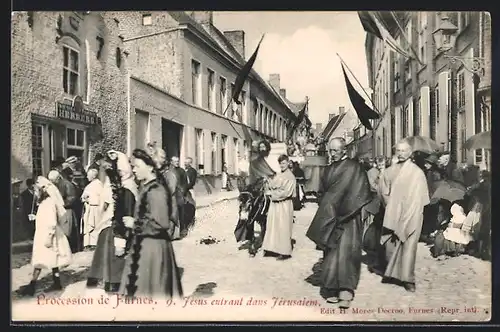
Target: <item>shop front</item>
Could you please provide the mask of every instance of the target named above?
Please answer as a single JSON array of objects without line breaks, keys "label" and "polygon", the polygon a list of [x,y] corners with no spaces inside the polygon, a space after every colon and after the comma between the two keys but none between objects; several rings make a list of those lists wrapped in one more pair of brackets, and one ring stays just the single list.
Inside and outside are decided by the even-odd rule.
[{"label": "shop front", "polygon": [[96,113],[85,109],[80,97],[75,97],[74,102],[68,101],[56,102],[55,109],[55,116],[51,117],[43,116],[32,113],[32,155],[33,177],[40,175],[46,175],[50,169],[52,161],[58,158],[67,158],[73,156],[77,157],[82,165],[88,164],[89,149],[91,136],[94,135],[95,128],[100,126],[101,120]]}]

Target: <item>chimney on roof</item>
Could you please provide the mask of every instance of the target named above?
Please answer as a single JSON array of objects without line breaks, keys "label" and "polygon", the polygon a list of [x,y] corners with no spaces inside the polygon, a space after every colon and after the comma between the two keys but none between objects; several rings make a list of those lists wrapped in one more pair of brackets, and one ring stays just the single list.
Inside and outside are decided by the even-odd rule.
[{"label": "chimney on roof", "polygon": [[223,32],[225,37],[241,56],[245,59],[245,32],[242,30],[237,30],[233,31],[225,31]]},{"label": "chimney on roof", "polygon": [[270,74],[269,77],[269,83],[278,93],[280,90],[280,74]]},{"label": "chimney on roof", "polygon": [[286,89],[280,89],[279,92],[280,95],[284,98],[286,98]]},{"label": "chimney on roof", "polygon": [[319,135],[322,131],[322,123],[316,123],[316,131]]},{"label": "chimney on roof", "polygon": [[335,115],[334,113],[330,113],[329,116],[329,121],[336,116]]},{"label": "chimney on roof", "polygon": [[344,106],[340,106],[339,109],[339,115],[341,115],[345,113],[345,107]]},{"label": "chimney on roof", "polygon": [[210,24],[208,25],[213,25],[213,12],[211,11],[190,11],[192,12],[187,12],[191,17],[194,20],[198,23],[203,25]]}]

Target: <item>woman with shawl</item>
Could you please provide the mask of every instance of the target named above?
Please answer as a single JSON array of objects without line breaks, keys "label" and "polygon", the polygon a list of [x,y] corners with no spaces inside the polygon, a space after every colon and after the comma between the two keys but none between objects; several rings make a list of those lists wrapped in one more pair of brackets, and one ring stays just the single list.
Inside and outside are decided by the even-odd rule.
[{"label": "woman with shawl", "polygon": [[98,233],[94,232],[96,226],[99,224],[101,215],[101,208],[100,204],[101,200],[101,194],[103,190],[103,184],[98,178],[98,170],[94,168],[90,168],[87,173],[87,178],[90,183],[85,188],[81,197],[81,199],[84,204],[84,210],[82,228],[84,250],[96,246]]},{"label": "woman with shawl", "polygon": [[106,170],[107,178],[104,184],[101,199],[102,214],[100,224],[93,230],[99,235],[87,282],[87,287],[96,287],[100,279],[104,281],[104,290],[107,292],[115,292],[119,290],[121,277],[124,265],[124,257],[128,248],[131,230],[134,224],[134,212],[138,196],[137,186],[134,180],[132,170],[127,156],[123,153],[111,150],[107,154],[107,159],[101,164]]},{"label": "woman with shawl", "polygon": [[38,208],[35,219],[36,227],[33,243],[32,262],[34,269],[32,281],[21,289],[21,294],[27,296],[33,296],[35,292],[36,283],[42,269],[52,269],[53,283],[45,292],[62,290],[62,285],[60,280],[59,269],[70,264],[72,256],[71,249],[68,240],[60,226],[59,222],[65,218],[66,212],[63,199],[56,186],[50,182],[46,177],[39,176],[35,184],[35,195],[38,201]]},{"label": "woman with shawl", "polygon": [[130,297],[145,296],[163,298],[182,297],[183,294],[179,270],[177,266],[172,241],[172,237],[175,230],[175,223],[171,221],[169,217],[172,204],[170,193],[152,157],[142,150],[136,149],[133,153],[133,171],[136,177],[140,182],[140,196],[136,210],[131,251],[127,257],[120,288],[120,293]]}]

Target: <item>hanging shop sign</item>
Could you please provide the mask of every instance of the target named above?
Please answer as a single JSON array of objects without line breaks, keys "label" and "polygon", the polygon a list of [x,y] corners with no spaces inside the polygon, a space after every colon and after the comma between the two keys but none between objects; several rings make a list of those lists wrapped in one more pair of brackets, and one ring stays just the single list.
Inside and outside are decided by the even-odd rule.
[{"label": "hanging shop sign", "polygon": [[83,105],[83,101],[81,101],[81,97],[75,97],[72,104],[67,104],[59,102],[56,103],[56,109],[57,117],[61,119],[92,125],[100,124],[101,120],[98,116],[96,112],[89,111],[84,109]]}]

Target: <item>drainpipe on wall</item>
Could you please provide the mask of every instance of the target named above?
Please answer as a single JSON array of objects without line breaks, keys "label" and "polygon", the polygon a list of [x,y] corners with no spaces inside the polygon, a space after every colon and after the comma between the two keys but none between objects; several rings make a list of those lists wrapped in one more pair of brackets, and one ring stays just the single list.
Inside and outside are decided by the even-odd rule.
[{"label": "drainpipe on wall", "polygon": [[131,122],[132,116],[131,111],[131,107],[130,86],[130,71],[127,67],[127,79],[126,77],[127,85],[127,156],[131,156]]}]

